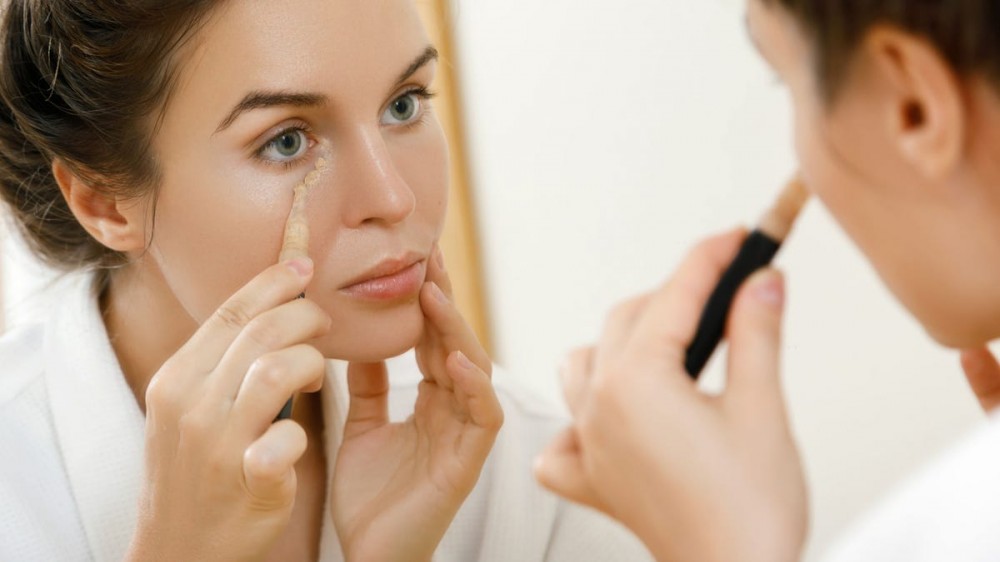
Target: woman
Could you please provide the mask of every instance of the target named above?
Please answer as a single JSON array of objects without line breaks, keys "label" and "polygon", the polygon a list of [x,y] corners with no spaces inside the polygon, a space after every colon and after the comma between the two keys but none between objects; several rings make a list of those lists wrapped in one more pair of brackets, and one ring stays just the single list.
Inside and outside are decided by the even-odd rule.
[{"label": "woman", "polygon": [[[787,87],[794,102],[796,145],[804,181],[861,249],[894,295],[941,345],[962,350],[968,378],[985,408],[996,406],[1000,368],[984,347],[1000,336],[1000,172],[1000,37],[996,32],[1000,2],[929,0],[923,2],[796,0],[747,0],[747,24],[758,50]],[[576,353],[565,372],[567,394],[576,418],[574,427],[555,441],[536,467],[539,478],[559,493],[613,514],[643,538],[659,560],[800,560],[808,529],[806,484],[786,414],[779,380],[781,323],[786,291],[781,274],[769,269],[748,280],[729,316],[728,388],[721,396],[702,395],[683,370],[685,351],[710,293],[746,234],[735,232],[708,240],[693,251],[665,288],[623,304],[610,316],[599,345]],[[1000,559],[998,495],[1000,419],[993,415],[988,424],[919,474],[862,523],[833,555],[833,560],[992,561]]]},{"label": "woman", "polygon": [[[448,280],[437,245],[446,205],[446,144],[428,103],[437,58],[410,3],[404,0],[271,2],[62,0],[49,2],[13,0],[4,11],[0,187],[27,240],[39,255],[74,272],[61,286],[51,317],[7,335],[0,346],[5,373],[0,384],[0,443],[7,459],[0,470],[0,558],[30,560],[430,560],[634,559],[644,552],[637,542],[595,515],[559,503],[533,486],[526,465],[557,420],[502,380],[492,387],[490,360],[450,302]],[[293,188],[316,164],[322,151],[330,166],[308,198],[312,256],[276,264]],[[384,360],[415,347],[419,370],[404,358],[391,384]],[[295,395],[292,419],[273,422],[287,398]]]}]

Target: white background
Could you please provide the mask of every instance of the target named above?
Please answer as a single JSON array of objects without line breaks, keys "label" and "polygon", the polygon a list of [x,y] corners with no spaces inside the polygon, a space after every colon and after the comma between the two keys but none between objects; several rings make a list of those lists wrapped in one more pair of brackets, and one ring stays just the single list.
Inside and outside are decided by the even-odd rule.
[{"label": "white background", "polygon": [[[705,235],[739,224],[751,225],[794,168],[786,96],[754,54],[743,28],[741,3],[734,0],[633,0],[625,3],[572,0],[453,0],[460,72],[481,237],[498,361],[543,393],[557,398],[556,366],[566,350],[596,338],[606,311],[617,301],[662,282],[693,243]],[[859,512],[873,503],[897,480],[983,419],[964,384],[955,354],[938,349],[894,301],[825,212],[813,202],[779,260],[789,277],[790,299],[786,325],[785,372],[787,392],[812,491],[813,529],[809,558],[814,560]],[[3,286],[9,315],[15,320],[33,315],[24,298],[44,277],[7,238]],[[718,386],[722,365],[717,361],[707,374],[708,384]]]}]

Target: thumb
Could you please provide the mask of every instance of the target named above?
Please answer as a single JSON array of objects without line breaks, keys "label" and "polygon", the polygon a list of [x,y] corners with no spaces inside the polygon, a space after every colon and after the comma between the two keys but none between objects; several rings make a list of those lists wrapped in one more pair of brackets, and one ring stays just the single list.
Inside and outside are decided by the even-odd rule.
[{"label": "thumb", "polygon": [[[779,374],[780,364],[781,325],[785,299],[785,283],[781,273],[772,269],[766,269],[753,275],[745,284],[737,296],[729,318],[728,327],[729,355],[727,396],[737,400],[749,400],[752,408],[761,407],[771,411],[782,411],[782,399]],[[766,403],[759,403],[763,399]]]},{"label": "thumb", "polygon": [[388,401],[389,385],[387,368],[384,362],[375,363],[350,363],[348,369],[348,388],[350,396],[350,401],[345,428],[345,439],[368,431],[388,423]]},{"label": "thumb", "polygon": [[607,512],[589,483],[576,434],[573,428],[568,428],[557,435],[550,444],[536,459],[534,465],[534,474],[537,481],[543,486],[556,494],[569,500],[602,511]]},{"label": "thumb", "polygon": [[961,352],[961,364],[971,388],[979,401],[984,411],[988,412],[1000,405],[1000,365],[988,348],[968,349]]}]

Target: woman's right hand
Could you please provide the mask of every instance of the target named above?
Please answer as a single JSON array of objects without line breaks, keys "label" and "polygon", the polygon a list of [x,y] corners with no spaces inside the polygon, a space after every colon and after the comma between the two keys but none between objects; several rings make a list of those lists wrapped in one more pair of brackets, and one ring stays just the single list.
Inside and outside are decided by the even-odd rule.
[{"label": "woman's right hand", "polygon": [[273,422],[286,400],[297,392],[315,392],[321,387],[325,371],[325,358],[307,342],[328,332],[331,318],[313,302],[297,298],[312,277],[313,263],[307,259],[275,265],[262,272],[228,300],[153,377],[146,392],[145,485],[141,495],[136,529],[127,560],[257,560],[264,556],[289,523],[296,491],[295,464],[307,447],[305,430],[292,419]]}]

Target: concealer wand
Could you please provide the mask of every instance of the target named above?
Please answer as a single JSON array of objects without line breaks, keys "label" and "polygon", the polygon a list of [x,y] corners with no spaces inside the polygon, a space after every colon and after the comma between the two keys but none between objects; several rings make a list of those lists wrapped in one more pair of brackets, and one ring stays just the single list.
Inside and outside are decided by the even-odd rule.
[{"label": "concealer wand", "polygon": [[[295,258],[308,257],[309,237],[309,229],[306,211],[306,202],[309,191],[317,184],[321,176],[328,166],[327,158],[319,157],[316,162],[315,169],[307,174],[303,181],[295,186],[293,192],[293,202],[286,222],[282,247],[279,258],[279,263],[284,263]],[[277,421],[290,418],[292,413],[294,399],[290,397],[275,419]],[[297,298],[305,298],[304,291]]]},{"label": "concealer wand", "polygon": [[697,379],[723,337],[730,308],[741,285],[755,272],[769,265],[792,229],[795,221],[810,196],[802,183],[797,177],[788,184],[773,207],[765,213],[757,228],[749,234],[732,263],[725,272],[708,300],[697,329],[695,337],[687,350],[685,365],[686,371],[693,379]]}]

